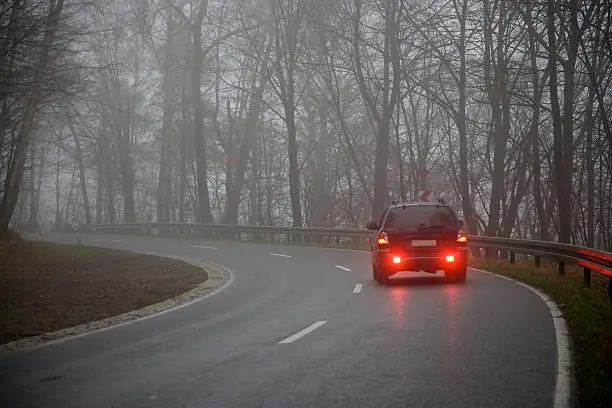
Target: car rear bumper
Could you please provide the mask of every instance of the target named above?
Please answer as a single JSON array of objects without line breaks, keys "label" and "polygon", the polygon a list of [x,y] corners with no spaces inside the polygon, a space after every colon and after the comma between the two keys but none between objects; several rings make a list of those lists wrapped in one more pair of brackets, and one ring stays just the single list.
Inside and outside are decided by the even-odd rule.
[{"label": "car rear bumper", "polygon": [[431,273],[435,273],[440,270],[449,271],[460,270],[465,268],[467,264],[467,254],[465,250],[456,250],[433,254],[420,254],[381,252],[378,253],[378,264],[391,273],[403,271],[422,271]]}]

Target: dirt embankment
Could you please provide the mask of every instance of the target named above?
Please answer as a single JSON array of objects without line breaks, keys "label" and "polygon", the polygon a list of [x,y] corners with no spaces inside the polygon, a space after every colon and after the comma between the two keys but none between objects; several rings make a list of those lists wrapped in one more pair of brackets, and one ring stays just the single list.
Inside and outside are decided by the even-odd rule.
[{"label": "dirt embankment", "polygon": [[0,344],[66,328],[114,316],[157,303],[189,291],[208,278],[207,273],[201,268],[181,261],[108,249],[23,241],[16,236],[0,239]]}]

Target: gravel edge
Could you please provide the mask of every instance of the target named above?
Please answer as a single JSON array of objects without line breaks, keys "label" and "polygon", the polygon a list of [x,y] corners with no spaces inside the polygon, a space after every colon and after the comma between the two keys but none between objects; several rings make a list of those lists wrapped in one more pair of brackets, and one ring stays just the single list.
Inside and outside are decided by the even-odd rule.
[{"label": "gravel edge", "polygon": [[229,270],[219,265],[211,263],[196,262],[173,256],[163,256],[165,257],[180,260],[200,268],[208,275],[208,279],[197,285],[194,289],[179,295],[145,307],[118,315],[52,332],[45,333],[35,336],[24,338],[0,345],[0,353],[19,351],[47,345],[74,337],[78,337],[102,330],[108,329],[153,316],[194,302],[216,291],[225,285],[232,278]]}]

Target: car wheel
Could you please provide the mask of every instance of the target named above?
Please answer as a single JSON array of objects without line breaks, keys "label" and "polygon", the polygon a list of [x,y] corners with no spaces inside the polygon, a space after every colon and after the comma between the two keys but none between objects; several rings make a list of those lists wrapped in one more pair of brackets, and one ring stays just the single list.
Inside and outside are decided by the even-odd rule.
[{"label": "car wheel", "polygon": [[446,275],[452,282],[457,283],[465,283],[467,279],[467,268],[466,266],[460,269],[461,270],[451,272],[449,271],[446,272]]},{"label": "car wheel", "polygon": [[372,264],[372,279],[376,281],[378,280],[377,268],[376,265]]},{"label": "car wheel", "polygon": [[379,285],[386,285],[388,282],[389,278],[387,272],[383,269],[385,268],[378,268],[377,272],[377,276],[376,279]]}]

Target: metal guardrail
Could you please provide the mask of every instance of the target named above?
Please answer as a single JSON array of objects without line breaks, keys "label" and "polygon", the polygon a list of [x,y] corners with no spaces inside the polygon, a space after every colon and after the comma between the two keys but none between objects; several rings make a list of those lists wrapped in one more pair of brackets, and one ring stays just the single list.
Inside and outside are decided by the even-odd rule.
[{"label": "metal guardrail", "polygon": [[[367,245],[373,233],[369,230],[361,229],[343,229],[310,227],[302,228],[279,226],[230,225],[218,224],[169,223],[148,222],[144,223],[109,224],[97,224],[83,225],[78,230],[82,232],[91,232],[132,233],[162,236],[206,237],[216,239],[225,239],[232,238],[237,240],[298,243],[315,243],[333,245],[348,245],[356,248]],[[533,255],[537,267],[541,258],[556,260],[559,266],[559,275],[565,275],[567,262],[584,267],[584,287],[591,287],[591,270],[609,277],[608,294],[612,299],[612,253],[584,247],[553,242],[477,236],[468,236],[468,242],[473,252],[483,248],[490,256],[492,251],[497,252],[496,257],[500,255],[508,256],[511,264],[515,262],[517,253]]]},{"label": "metal guardrail", "polygon": [[298,228],[294,227],[274,226],[234,225],[226,224],[198,224],[190,223],[150,222],[148,223],[101,224],[95,224],[83,225],[79,227],[79,231],[85,232],[110,231],[114,232],[139,231],[149,234],[155,235],[170,234],[174,232],[181,231],[186,235],[196,236],[219,233],[233,233],[239,235],[243,233],[247,233],[264,235],[271,234],[281,234],[289,237],[306,236],[323,236],[368,238],[371,234],[370,230],[306,227]]}]

